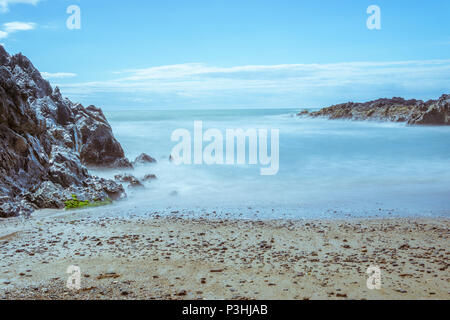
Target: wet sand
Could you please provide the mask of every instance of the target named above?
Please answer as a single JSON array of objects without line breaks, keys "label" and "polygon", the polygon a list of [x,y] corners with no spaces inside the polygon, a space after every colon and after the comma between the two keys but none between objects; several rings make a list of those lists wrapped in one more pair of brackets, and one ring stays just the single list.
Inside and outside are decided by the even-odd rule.
[{"label": "wet sand", "polygon": [[[299,300],[318,299],[450,299],[449,258],[449,219],[328,220],[302,221],[277,220],[273,221],[216,220],[158,217],[128,219],[116,218],[94,218],[85,211],[62,213],[58,211],[45,211],[27,221],[18,219],[0,220],[0,299],[230,299],[295,299]],[[81,268],[81,289],[73,291],[65,287],[68,278],[67,269],[71,264]],[[367,289],[368,266],[379,266],[381,270],[381,290]]]}]

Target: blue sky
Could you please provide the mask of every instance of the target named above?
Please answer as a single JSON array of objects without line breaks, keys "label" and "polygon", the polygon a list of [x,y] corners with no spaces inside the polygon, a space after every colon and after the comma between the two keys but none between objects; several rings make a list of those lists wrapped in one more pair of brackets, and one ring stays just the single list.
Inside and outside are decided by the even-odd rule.
[{"label": "blue sky", "polygon": [[[84,104],[95,104],[106,109],[123,108],[182,108],[319,107],[346,101],[360,101],[382,97],[403,96],[407,98],[431,99],[450,92],[450,0],[421,1],[413,0],[324,0],[320,1],[282,0],[225,0],[144,1],[140,0],[0,0],[0,41],[10,53],[23,52],[53,85],[59,85],[65,95]],[[69,5],[78,5],[81,10],[81,30],[70,30],[65,26],[69,15],[65,12]],[[371,4],[381,8],[381,30],[369,30],[365,24],[369,16],[366,11]]]}]

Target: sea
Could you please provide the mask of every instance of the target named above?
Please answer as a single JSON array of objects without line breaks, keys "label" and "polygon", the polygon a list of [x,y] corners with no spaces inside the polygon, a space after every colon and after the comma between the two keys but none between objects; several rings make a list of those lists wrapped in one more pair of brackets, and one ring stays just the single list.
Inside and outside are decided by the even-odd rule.
[{"label": "sea", "polygon": [[[274,109],[254,109],[206,110],[126,110],[105,112],[115,136],[122,146],[128,158],[132,160],[142,153],[147,153],[157,160],[156,164],[140,165],[128,172],[141,179],[148,174],[155,174],[159,179],[145,183],[145,188],[127,188],[128,198],[107,209],[133,216],[182,214],[191,218],[208,217],[251,219],[324,219],[412,217],[450,217],[450,127],[415,127],[400,123],[320,119],[295,116],[299,109],[282,108]],[[174,130],[184,129],[192,133],[193,140],[195,121],[202,121],[203,130],[216,129],[225,134],[226,130],[239,129],[268,129],[270,142],[270,130],[279,130],[279,169],[277,175],[261,175],[261,165],[245,164],[187,164],[175,165],[169,158],[173,149],[179,143],[171,139]],[[107,179],[121,172],[117,170],[92,172]]]}]

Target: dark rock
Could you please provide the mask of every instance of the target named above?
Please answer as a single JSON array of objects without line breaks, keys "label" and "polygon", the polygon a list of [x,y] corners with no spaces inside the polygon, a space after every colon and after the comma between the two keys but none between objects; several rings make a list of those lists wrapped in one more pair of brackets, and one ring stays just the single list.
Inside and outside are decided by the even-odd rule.
[{"label": "dark rock", "polygon": [[185,290],[183,290],[179,292],[175,295],[178,296],[186,296],[187,295],[187,291]]},{"label": "dark rock", "polygon": [[145,176],[142,180],[145,182],[149,181],[156,180],[158,179],[156,175],[152,174],[147,174],[149,175],[145,175]]},{"label": "dark rock", "polygon": [[21,200],[23,201],[13,201],[0,204],[0,218],[8,218],[18,216],[29,216],[35,209],[34,207],[25,201]]},{"label": "dark rock", "polygon": [[305,116],[309,115],[310,112],[307,110],[303,110],[296,115],[298,116]]},{"label": "dark rock", "polygon": [[450,125],[450,95],[444,95],[438,100],[432,100],[425,102],[418,100],[406,100],[401,98],[395,97],[391,99],[380,99],[363,103],[356,103],[350,102],[336,105],[322,109],[316,112],[306,113],[304,110],[297,115],[302,116],[308,115],[312,117],[324,117],[330,119],[372,120],[379,121],[406,122],[410,125]]},{"label": "dark rock", "polygon": [[116,181],[124,183],[129,183],[129,187],[133,188],[140,187],[144,187],[144,186],[138,179],[133,176],[129,174],[124,174],[120,175],[116,175],[115,178]]},{"label": "dark rock", "polygon": [[101,109],[92,106],[85,108],[75,108],[75,118],[76,124],[80,131],[82,144],[80,151],[81,159],[85,165],[92,167],[115,168],[132,168],[132,164],[125,157],[124,152],[120,144],[113,136],[112,129],[108,123]]},{"label": "dark rock", "polygon": [[414,125],[450,125],[450,95],[443,95],[439,100],[431,104],[426,111],[425,111],[409,121],[409,124]]},{"label": "dark rock", "polygon": [[128,183],[132,183],[138,181],[138,179],[133,176],[129,174],[123,174],[119,175],[115,175],[114,179],[119,182],[125,183],[124,182]]},{"label": "dark rock", "polygon": [[111,200],[115,201],[117,200],[121,200],[126,198],[126,194],[124,189],[122,185],[117,184],[110,180],[103,180],[102,185],[104,190]]},{"label": "dark rock", "polygon": [[127,187],[130,189],[137,188],[145,188],[143,184],[142,183],[138,181],[139,182],[129,183],[131,184]]},{"label": "dark rock", "polygon": [[20,215],[27,215],[37,208],[61,208],[73,193],[83,200],[118,199],[125,197],[125,192],[122,186],[114,182],[91,176],[85,165],[100,167],[132,167],[124,155],[123,150],[113,135],[112,131],[101,110],[92,106],[87,108],[63,98],[58,87],[53,90],[48,81],[44,80],[39,72],[26,57],[20,54],[11,57],[0,45],[0,217],[8,217]]},{"label": "dark rock", "polygon": [[157,161],[155,159],[148,155],[144,153],[143,153],[135,159],[134,164],[141,164],[156,163]]},{"label": "dark rock", "polygon": [[64,201],[70,199],[72,194],[67,190],[65,190],[62,186],[58,184],[54,184],[53,182],[49,181],[44,181],[36,191],[32,193],[30,199],[33,204],[40,208],[64,208]]}]

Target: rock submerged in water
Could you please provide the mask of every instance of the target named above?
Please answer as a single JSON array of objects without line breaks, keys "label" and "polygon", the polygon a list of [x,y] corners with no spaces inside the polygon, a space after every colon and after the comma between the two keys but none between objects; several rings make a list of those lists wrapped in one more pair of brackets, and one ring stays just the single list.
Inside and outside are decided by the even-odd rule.
[{"label": "rock submerged in water", "polygon": [[125,191],[121,185],[113,181],[91,176],[86,167],[115,168],[132,168],[132,164],[125,158],[124,152],[118,141],[114,137],[112,131],[101,109],[91,106],[85,108],[80,104],[74,104],[68,98],[63,98],[58,87],[53,90],[48,81],[44,80],[39,72],[26,57],[21,54],[10,56],[0,44],[0,217],[9,217],[29,214],[39,208],[60,208],[64,206],[64,201],[72,194],[77,194],[78,198],[92,201],[110,199],[116,200],[126,197]]},{"label": "rock submerged in water", "polygon": [[157,176],[153,174],[147,174],[147,176],[146,174],[142,180],[145,182],[156,180],[158,180]]},{"label": "rock submerged in water", "polygon": [[118,182],[123,183],[128,183],[131,188],[139,187],[143,187],[145,186],[141,183],[143,182],[148,182],[153,180],[157,180],[157,176],[153,174],[149,174],[145,175],[141,182],[141,180],[130,174],[119,174],[121,175],[117,175],[113,178]]},{"label": "rock submerged in water", "polygon": [[296,115],[299,116],[307,116],[311,113],[307,110],[303,110],[301,111]]},{"label": "rock submerged in water", "polygon": [[143,164],[153,164],[158,162],[155,159],[148,155],[144,153],[137,157],[133,163],[134,165]]},{"label": "rock submerged in water", "polygon": [[122,175],[117,175],[114,177],[116,181],[123,183],[127,183],[129,184],[129,188],[143,188],[144,186],[137,178],[132,175],[128,174],[120,174]]},{"label": "rock submerged in water", "polygon": [[323,117],[330,119],[372,120],[379,121],[404,122],[410,125],[450,125],[450,95],[443,95],[437,100],[431,100],[426,102],[419,100],[407,100],[397,97],[390,99],[380,99],[364,103],[355,103],[351,102],[332,106],[315,112],[309,112],[305,109],[296,115],[300,116]]}]

